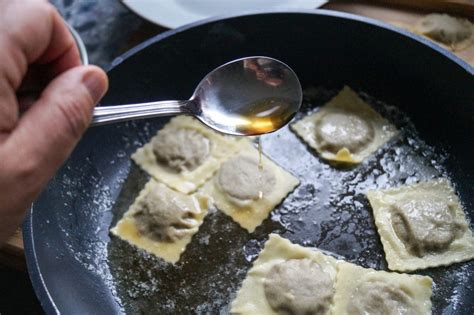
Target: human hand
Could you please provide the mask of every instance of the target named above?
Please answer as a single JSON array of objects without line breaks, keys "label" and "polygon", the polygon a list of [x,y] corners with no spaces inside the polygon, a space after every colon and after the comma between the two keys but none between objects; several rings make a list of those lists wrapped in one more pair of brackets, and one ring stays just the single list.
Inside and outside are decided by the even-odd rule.
[{"label": "human hand", "polygon": [[44,0],[24,0],[20,1],[0,0],[0,49],[2,57],[0,64],[0,245],[9,237],[22,222],[28,208],[55,172],[67,158],[89,124],[93,107],[104,94],[108,85],[107,75],[99,68],[92,66],[81,66],[79,54],[73,38],[63,20],[53,6]]}]

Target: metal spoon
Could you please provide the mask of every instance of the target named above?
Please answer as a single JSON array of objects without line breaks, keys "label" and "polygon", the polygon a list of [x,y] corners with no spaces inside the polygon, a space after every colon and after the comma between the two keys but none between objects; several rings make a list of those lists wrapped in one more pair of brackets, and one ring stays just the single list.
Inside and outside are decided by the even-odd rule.
[{"label": "metal spoon", "polygon": [[234,135],[257,135],[272,132],[287,124],[294,116],[299,109],[302,101],[302,89],[299,81],[293,70],[285,64],[273,58],[257,56],[238,59],[227,63],[210,72],[199,84],[189,100],[181,101],[163,101],[126,105],[97,107],[94,112],[91,126],[136,119],[182,114],[192,115],[211,128],[223,133]]}]

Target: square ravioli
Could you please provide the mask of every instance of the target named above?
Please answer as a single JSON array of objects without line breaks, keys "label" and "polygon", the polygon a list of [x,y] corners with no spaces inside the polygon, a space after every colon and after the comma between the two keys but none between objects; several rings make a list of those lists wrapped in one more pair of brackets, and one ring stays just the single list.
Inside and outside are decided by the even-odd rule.
[{"label": "square ravioli", "polygon": [[333,314],[341,315],[358,314],[395,314],[418,315],[427,315],[431,314],[431,309],[432,281],[430,277],[386,272],[363,268],[353,264],[347,263],[342,264],[338,264],[334,300]]},{"label": "square ravioli", "polygon": [[259,256],[255,261],[231,306],[231,314],[257,314],[261,315],[288,314],[327,314],[330,310],[334,293],[336,277],[336,259],[318,252],[293,244],[289,241],[275,234],[271,234]]},{"label": "square ravioli", "polygon": [[209,202],[208,198],[199,194],[189,195],[174,191],[163,184],[151,179],[145,186],[123,217],[110,232],[133,245],[159,257],[170,263],[177,262],[194,235],[198,230],[208,210]]},{"label": "square ravioli", "polygon": [[157,133],[151,140],[132,155],[132,159],[144,170],[156,179],[174,189],[184,193],[190,193],[195,191],[209,179],[219,167],[222,162],[236,151],[240,139],[220,134],[205,126],[194,118],[186,116],[179,116],[174,118],[161,129]]},{"label": "square ravioli", "polygon": [[211,197],[217,208],[229,216],[242,227],[246,229],[251,233],[255,230],[275,207],[299,184],[299,180],[289,173],[284,170],[262,154],[261,157],[261,167],[259,164],[259,153],[249,140],[243,139],[240,144],[239,150],[236,155],[224,162],[214,177],[203,186],[202,191]]},{"label": "square ravioli", "polygon": [[375,221],[385,253],[388,266],[391,270],[408,271],[451,264],[457,262],[469,260],[474,258],[474,239],[459,200],[448,180],[440,179],[402,187],[384,190],[368,191],[367,196],[374,213]]},{"label": "square ravioli", "polygon": [[292,130],[320,155],[323,159],[331,161],[356,164],[368,157],[397,133],[397,129],[368,105],[351,89],[345,86],[338,94],[316,112],[303,118],[290,126]]}]

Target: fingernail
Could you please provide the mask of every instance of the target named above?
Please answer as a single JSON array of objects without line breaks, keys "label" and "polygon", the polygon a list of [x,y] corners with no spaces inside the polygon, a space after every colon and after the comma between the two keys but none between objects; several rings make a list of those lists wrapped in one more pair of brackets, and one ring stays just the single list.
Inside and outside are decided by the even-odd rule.
[{"label": "fingernail", "polygon": [[105,76],[101,73],[97,71],[90,71],[85,74],[82,81],[86,87],[94,102],[96,103],[102,98],[105,93],[107,89],[107,81]]}]

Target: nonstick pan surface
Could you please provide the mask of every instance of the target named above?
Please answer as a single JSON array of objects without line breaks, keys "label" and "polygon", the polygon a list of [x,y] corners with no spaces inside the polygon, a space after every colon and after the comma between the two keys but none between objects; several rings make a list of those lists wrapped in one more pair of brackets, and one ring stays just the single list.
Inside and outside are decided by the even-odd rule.
[{"label": "nonstick pan surface", "polygon": [[[360,165],[353,168],[335,168],[322,161],[287,128],[261,138],[265,154],[298,177],[301,183],[254,233],[249,234],[218,210],[208,215],[178,264],[172,266],[109,235],[108,230],[124,213],[148,178],[129,158],[134,151],[150,139],[169,119],[157,119],[92,128],[86,134],[73,154],[34,204],[24,230],[27,260],[34,287],[47,313],[81,314],[140,313],[148,314],[227,313],[229,304],[270,232],[277,233],[301,245],[321,248],[362,266],[386,270],[387,266],[369,205],[363,194],[370,188],[384,188],[440,177],[449,177],[454,184],[469,218],[474,219],[473,157],[474,77],[472,68],[455,57],[425,40],[375,21],[346,14],[322,11],[253,14],[199,23],[157,36],[117,59],[109,73],[110,89],[102,104],[114,104],[155,100],[188,98],[199,81],[209,70],[232,59],[253,55],[266,55],[279,59],[293,67],[307,91],[303,108],[297,119],[321,106],[346,84],[350,86],[401,130],[400,134]],[[433,314],[474,314],[474,262],[467,262],[418,272],[434,278]]]}]

